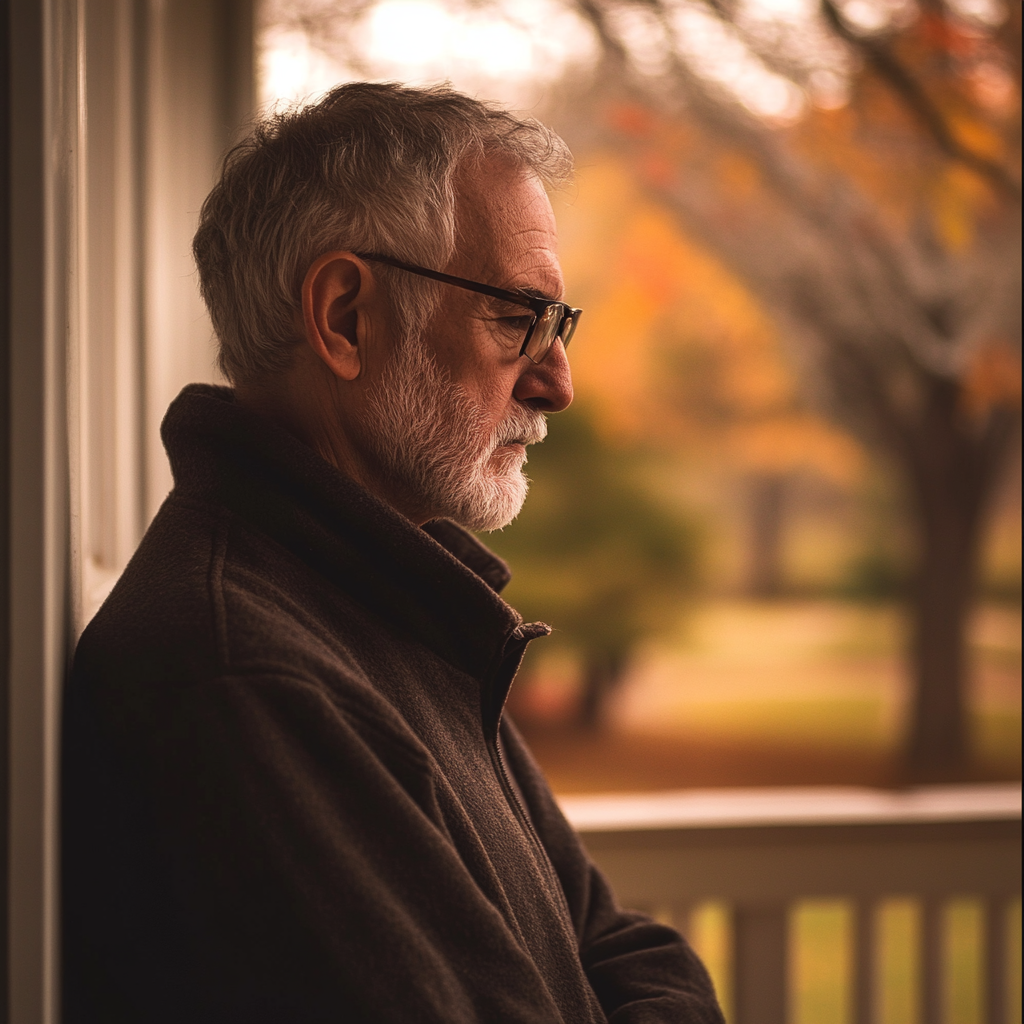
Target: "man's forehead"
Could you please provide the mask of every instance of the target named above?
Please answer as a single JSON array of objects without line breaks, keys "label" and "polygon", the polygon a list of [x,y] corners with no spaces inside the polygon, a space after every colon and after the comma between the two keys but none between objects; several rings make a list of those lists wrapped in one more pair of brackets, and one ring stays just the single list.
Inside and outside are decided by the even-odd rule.
[{"label": "man's forehead", "polygon": [[458,247],[457,263],[475,265],[475,272],[501,278],[487,283],[508,284],[549,297],[558,297],[563,289],[557,254],[557,231],[551,204],[539,179],[529,171],[495,160],[484,160],[458,176],[456,208]]}]

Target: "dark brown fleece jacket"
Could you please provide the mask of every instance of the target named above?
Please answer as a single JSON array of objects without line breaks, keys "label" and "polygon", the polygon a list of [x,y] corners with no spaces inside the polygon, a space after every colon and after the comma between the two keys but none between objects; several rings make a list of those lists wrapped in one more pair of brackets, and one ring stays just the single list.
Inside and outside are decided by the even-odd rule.
[{"label": "dark brown fleece jacket", "polygon": [[190,385],[170,408],[163,427],[176,484],[120,581],[81,639],[66,697],[63,758],[64,1010],[65,1024],[240,1024],[325,1022],[547,1024],[722,1021],[705,971],[677,933],[617,907],[501,708],[526,645],[548,627],[528,624],[498,596],[508,569],[462,529],[441,520],[419,530],[281,430],[237,407],[229,390]]}]

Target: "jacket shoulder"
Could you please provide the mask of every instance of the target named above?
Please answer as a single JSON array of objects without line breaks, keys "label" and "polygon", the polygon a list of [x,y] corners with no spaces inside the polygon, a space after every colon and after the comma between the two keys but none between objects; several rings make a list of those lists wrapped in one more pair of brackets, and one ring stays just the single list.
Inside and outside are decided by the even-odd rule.
[{"label": "jacket shoulder", "polygon": [[209,573],[218,533],[223,527],[223,518],[216,509],[175,499],[173,495],[162,506],[105,602],[84,630],[76,649],[74,675],[86,669],[106,674],[120,669],[181,677],[183,672],[195,676],[213,669],[211,658],[216,648],[209,592]]},{"label": "jacket shoulder", "polygon": [[362,676],[337,625],[359,617],[359,609],[336,590],[286,549],[226,509],[172,496],[163,505],[106,602],[85,630],[76,651],[74,675],[103,679],[129,678],[134,682],[193,684],[218,676],[279,671],[320,684],[326,675]]}]

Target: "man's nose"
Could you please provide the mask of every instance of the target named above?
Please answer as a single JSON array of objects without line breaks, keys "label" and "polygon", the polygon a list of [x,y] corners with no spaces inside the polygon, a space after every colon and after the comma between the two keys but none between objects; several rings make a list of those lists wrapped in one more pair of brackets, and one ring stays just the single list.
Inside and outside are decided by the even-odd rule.
[{"label": "man's nose", "polygon": [[526,365],[513,390],[513,396],[519,401],[543,412],[560,412],[572,403],[573,391],[570,366],[561,339],[556,339],[542,362],[535,364],[524,356],[522,360]]}]

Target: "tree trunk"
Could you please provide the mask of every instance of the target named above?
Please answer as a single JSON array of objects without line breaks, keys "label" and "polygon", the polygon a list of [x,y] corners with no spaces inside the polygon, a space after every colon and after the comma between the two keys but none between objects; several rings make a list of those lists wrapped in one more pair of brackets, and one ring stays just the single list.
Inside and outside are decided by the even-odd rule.
[{"label": "tree trunk", "polygon": [[583,684],[578,719],[580,726],[589,731],[595,731],[603,725],[608,695],[617,687],[624,674],[628,659],[627,654],[593,651],[586,654],[583,669]]},{"label": "tree trunk", "polygon": [[978,555],[979,516],[964,500],[956,501],[948,494],[945,501],[919,511],[921,543],[920,560],[911,597],[910,661],[913,690],[907,744],[905,770],[911,781],[951,781],[963,777],[968,759],[968,630],[976,582]]},{"label": "tree trunk", "polygon": [[976,593],[984,513],[1012,433],[1008,420],[997,413],[984,427],[970,422],[962,406],[960,388],[952,381],[932,380],[923,423],[911,464],[905,467],[910,479],[919,543],[918,563],[911,598],[910,655],[913,687],[904,769],[909,781],[950,781],[964,778],[969,766],[969,623]]},{"label": "tree trunk", "polygon": [[786,477],[776,473],[764,473],[752,476],[750,492],[750,518],[748,588],[750,595],[757,598],[769,598],[779,596],[783,585],[783,524]]}]

